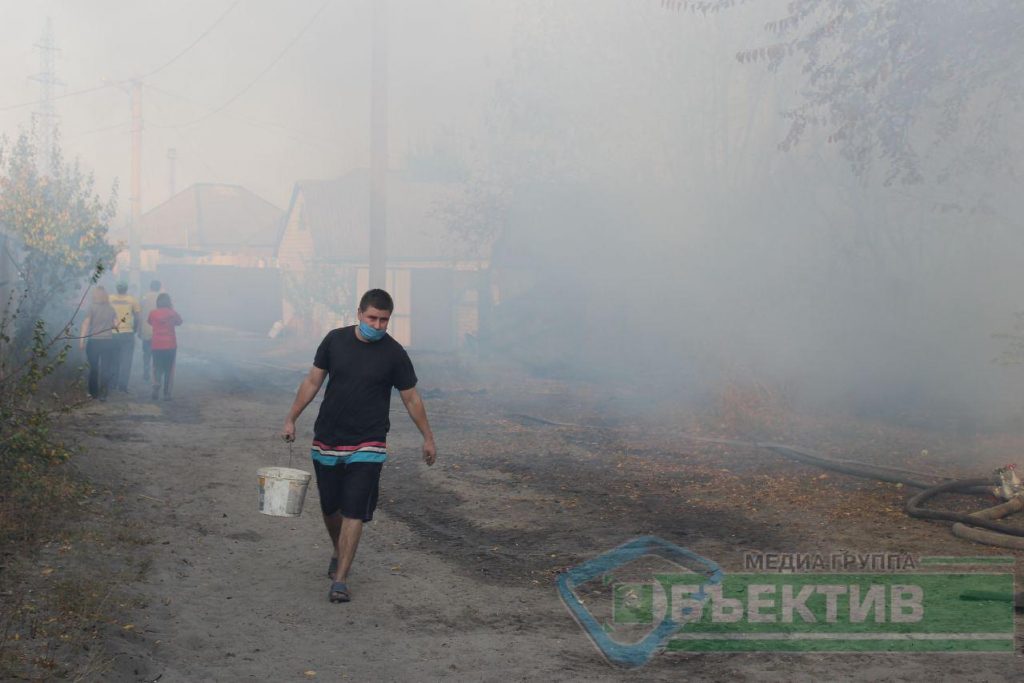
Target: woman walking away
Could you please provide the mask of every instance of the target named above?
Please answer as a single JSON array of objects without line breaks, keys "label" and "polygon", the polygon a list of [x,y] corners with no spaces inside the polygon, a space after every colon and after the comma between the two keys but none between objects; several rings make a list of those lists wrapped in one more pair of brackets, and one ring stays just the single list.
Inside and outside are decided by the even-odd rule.
[{"label": "woman walking away", "polygon": [[91,304],[82,323],[79,343],[81,348],[85,349],[89,367],[88,388],[89,396],[105,402],[116,363],[116,346],[112,335],[117,322],[117,313],[110,303],[108,292],[101,286],[97,286],[93,292]]},{"label": "woman walking away", "polygon": [[177,344],[176,339],[175,327],[182,324],[182,317],[173,309],[170,296],[166,293],[159,293],[156,303],[157,308],[149,313],[148,322],[152,329],[151,348],[153,368],[152,400],[158,399],[162,382],[164,400],[170,400],[172,388]]}]

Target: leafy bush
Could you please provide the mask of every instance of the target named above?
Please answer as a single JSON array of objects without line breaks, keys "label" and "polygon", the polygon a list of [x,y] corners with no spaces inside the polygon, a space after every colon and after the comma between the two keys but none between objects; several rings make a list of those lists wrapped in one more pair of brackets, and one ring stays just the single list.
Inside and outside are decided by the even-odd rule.
[{"label": "leafy bush", "polygon": [[57,146],[51,158],[41,160],[32,135],[22,132],[13,143],[0,139],[0,389],[0,534],[25,533],[23,509],[31,516],[33,497],[47,495],[44,473],[70,456],[69,445],[56,433],[54,417],[74,406],[71,389],[77,373],[67,366],[74,320],[89,291],[115,256],[115,249],[107,241],[108,224],[115,211],[114,195],[105,201],[95,194],[93,177],[82,171],[78,163],[65,163]]},{"label": "leafy bush", "polygon": [[43,320],[33,321],[31,343],[24,350],[14,344],[9,332],[16,324],[18,311],[0,318],[0,542],[27,538],[34,527],[35,509],[53,506],[54,498],[64,498],[70,491],[63,477],[53,480],[47,476],[54,466],[66,461],[71,455],[70,447],[55,430],[55,417],[76,407],[71,388],[79,379],[77,372],[66,370],[72,337],[70,321],[57,334],[49,335]]},{"label": "leafy bush", "polygon": [[[12,145],[6,140],[0,141],[0,230],[3,234],[4,248],[0,270],[5,301],[18,300],[17,317],[12,314],[13,328],[9,333],[16,348],[27,349],[32,343],[36,322],[41,319],[62,320],[74,304],[70,298],[97,269],[113,261],[117,251],[107,240],[108,225],[116,212],[116,188],[106,201],[94,193],[94,177],[82,170],[77,161],[69,164],[64,161],[58,147],[50,160],[40,160],[37,147],[29,133],[21,133]],[[14,273],[5,273],[13,267]]]},{"label": "leafy bush", "polygon": [[[55,590],[31,590],[34,581],[43,581],[32,562],[44,542],[65,534],[88,488],[62,464],[72,456],[72,445],[63,437],[58,418],[76,407],[81,373],[68,363],[76,314],[116,251],[107,241],[107,226],[114,213],[114,196],[104,202],[93,191],[93,179],[76,164],[66,165],[57,150],[51,159],[39,159],[32,136],[22,133],[13,144],[0,139],[0,557],[4,571],[0,572],[0,678],[38,679],[77,674],[76,680],[95,677],[97,625],[105,621],[100,603],[70,602],[68,596],[95,598],[100,592],[87,589],[97,580],[88,567],[58,583]],[[68,658],[85,663],[65,668]]]}]

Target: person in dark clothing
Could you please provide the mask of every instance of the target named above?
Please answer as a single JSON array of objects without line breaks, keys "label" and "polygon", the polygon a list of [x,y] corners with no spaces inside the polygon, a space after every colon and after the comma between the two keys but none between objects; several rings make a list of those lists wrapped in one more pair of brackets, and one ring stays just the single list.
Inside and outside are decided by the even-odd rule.
[{"label": "person in dark clothing", "polygon": [[295,440],[295,422],[329,377],[315,426],[311,452],[324,520],[334,551],[328,570],[332,582],[328,597],[331,602],[346,602],[351,598],[347,580],[364,524],[371,521],[377,501],[380,475],[386,458],[386,437],[390,428],[389,413],[392,387],[397,389],[408,413],[423,437],[422,456],[428,467],[436,461],[436,448],[423,403],[416,388],[417,378],[406,350],[386,332],[394,306],[390,294],[377,288],[364,293],[358,308],[359,325],[334,329],[326,335],[317,350],[312,367],[300,386],[284,424],[282,435],[289,442]]},{"label": "person in dark clothing", "polygon": [[88,383],[88,390],[90,397],[105,401],[109,391],[110,384],[115,379],[113,375],[116,368],[117,348],[113,339],[113,332],[117,323],[117,314],[109,300],[109,295],[103,286],[97,286],[93,291],[91,304],[82,323],[79,342],[80,348],[85,350],[89,366]]}]

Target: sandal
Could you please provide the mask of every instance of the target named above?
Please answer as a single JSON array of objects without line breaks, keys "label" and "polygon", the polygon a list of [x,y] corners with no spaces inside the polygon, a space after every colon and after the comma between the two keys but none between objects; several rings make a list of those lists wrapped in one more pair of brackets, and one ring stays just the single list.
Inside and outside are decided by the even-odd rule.
[{"label": "sandal", "polygon": [[332,557],[330,561],[328,570],[327,571],[327,577],[333,580],[336,574],[338,565],[338,557]]},{"label": "sandal", "polygon": [[350,601],[350,594],[347,585],[342,582],[333,582],[329,592],[329,601],[332,603],[341,603]]}]

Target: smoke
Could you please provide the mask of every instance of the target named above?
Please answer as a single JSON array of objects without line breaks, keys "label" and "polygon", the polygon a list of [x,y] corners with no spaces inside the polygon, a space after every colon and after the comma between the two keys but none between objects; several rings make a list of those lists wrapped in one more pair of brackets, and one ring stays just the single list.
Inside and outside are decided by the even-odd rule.
[{"label": "smoke", "polygon": [[[883,157],[868,155],[858,175],[826,129],[809,128],[798,144],[781,149],[794,119],[784,116],[813,95],[798,55],[771,68],[735,56],[768,41],[764,25],[784,13],[785,3],[741,3],[730,12],[703,15],[672,11],[656,0],[530,0],[516,2],[390,0],[390,167],[444,170],[444,182],[458,181],[474,207],[440,206],[446,215],[461,216],[451,234],[491,246],[496,305],[485,348],[533,372],[638,388],[652,401],[707,401],[725,384],[736,381],[783,387],[797,406],[845,410],[903,420],[998,419],[1021,415],[1021,371],[992,363],[1002,347],[992,334],[1010,329],[1022,289],[1021,195],[1011,169],[989,174],[985,159],[1020,159],[1020,142],[983,134],[1014,129],[1020,112],[1008,107],[996,128],[987,125],[1000,94],[979,86],[959,115],[971,137],[951,133],[944,112],[922,110],[909,129],[922,150],[920,184],[887,186]],[[143,206],[146,211],[167,198],[166,148],[177,149],[176,185],[213,181],[240,185],[285,208],[297,180],[334,178],[369,165],[369,0],[331,3],[306,32],[300,30],[322,3],[242,2],[193,49],[146,83]],[[68,90],[145,73],[187,45],[229,6],[196,2],[171,11],[155,3],[46,4],[11,9],[4,33],[4,87],[17,101],[34,96],[28,76],[38,70],[25,36],[50,12],[66,60],[57,64]],[[97,171],[99,187],[128,177],[127,95],[112,88],[58,101],[67,152]],[[29,113],[0,107],[0,126],[9,131]],[[210,114],[251,82],[252,86],[222,111]],[[966,71],[949,82],[970,82]]]},{"label": "smoke", "polygon": [[[658,387],[651,396],[705,400],[730,381],[785,387],[798,407],[828,408],[909,421],[948,422],[1019,415],[1019,371],[993,364],[1000,348],[991,335],[1011,322],[1020,286],[1021,241],[1008,182],[965,180],[963,185],[885,186],[883,169],[857,176],[835,147],[812,136],[789,151],[779,147],[789,125],[780,112],[799,103],[801,76],[795,65],[774,71],[735,63],[735,51],[763,40],[757,16],[743,15],[655,23],[643,10],[614,3],[592,3],[584,18],[570,4],[537,6],[545,18],[532,36],[526,29],[513,76],[498,91],[490,148],[478,169],[502,169],[513,192],[507,235],[494,255],[510,295],[502,304],[494,344],[536,371]],[[962,209],[981,197],[1004,213]]]}]

